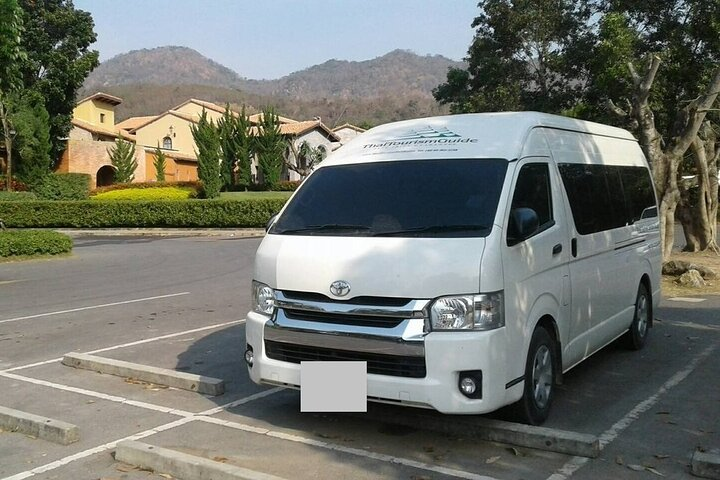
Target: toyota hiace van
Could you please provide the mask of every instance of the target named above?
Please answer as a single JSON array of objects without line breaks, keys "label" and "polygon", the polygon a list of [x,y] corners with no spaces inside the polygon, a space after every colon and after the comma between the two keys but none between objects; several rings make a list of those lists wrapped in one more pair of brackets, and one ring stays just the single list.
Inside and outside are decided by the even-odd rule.
[{"label": "toyota hiace van", "polygon": [[536,425],[547,419],[555,388],[563,373],[621,336],[632,349],[644,347],[660,295],[661,258],[658,213],[649,167],[637,142],[625,129],[530,111],[433,117],[387,124],[371,129],[331,154],[302,184],[271,224],[256,254],[251,311],[247,314],[245,356],[253,382],[301,389],[301,363],[308,361],[366,361],[367,400],[427,408],[454,414],[480,414],[513,404],[521,420]]}]

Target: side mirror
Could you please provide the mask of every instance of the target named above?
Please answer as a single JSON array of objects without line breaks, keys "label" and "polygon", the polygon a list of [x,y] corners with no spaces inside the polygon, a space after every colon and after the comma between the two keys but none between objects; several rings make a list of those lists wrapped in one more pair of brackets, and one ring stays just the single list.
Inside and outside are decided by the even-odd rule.
[{"label": "side mirror", "polygon": [[539,229],[539,219],[537,214],[532,208],[516,208],[511,210],[509,222],[508,235],[508,245],[511,246],[517,244],[533,235]]},{"label": "side mirror", "polygon": [[278,214],[275,214],[269,219],[265,227],[265,228],[266,234],[272,226],[274,224],[278,217]]}]

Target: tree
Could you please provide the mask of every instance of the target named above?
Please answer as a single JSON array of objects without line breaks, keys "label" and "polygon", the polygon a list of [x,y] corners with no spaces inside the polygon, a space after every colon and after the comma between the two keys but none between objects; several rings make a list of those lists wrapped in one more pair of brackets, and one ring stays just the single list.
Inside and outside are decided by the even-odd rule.
[{"label": "tree", "polygon": [[16,176],[34,191],[52,171],[52,162],[50,156],[50,149],[49,116],[44,105],[44,100],[36,92],[28,91],[16,101],[11,104],[11,117],[16,130],[16,135],[13,147],[16,166],[15,165]]},{"label": "tree", "polygon": [[251,167],[254,154],[254,141],[252,133],[252,126],[246,114],[246,108],[243,104],[240,114],[235,119],[236,125],[235,129],[236,133],[235,152],[237,161],[236,166],[236,182],[248,187],[252,182],[252,174]]},{"label": "tree", "polygon": [[313,170],[315,166],[324,160],[326,156],[326,150],[319,147],[312,147],[307,141],[303,141],[298,148],[292,138],[288,140],[288,149],[286,150],[289,154],[285,160],[285,166],[289,169],[299,174],[302,179],[306,178]]},{"label": "tree", "polygon": [[222,185],[221,174],[221,142],[218,130],[213,121],[207,117],[206,111],[203,109],[201,116],[197,125],[192,125],[191,130],[197,149],[196,154],[198,161],[198,176],[203,186],[203,197],[210,199],[215,198],[219,196]]},{"label": "tree", "polygon": [[481,11],[471,25],[477,32],[468,52],[468,69],[449,69],[446,83],[439,86],[432,92],[439,103],[450,105],[453,113],[512,110],[537,110],[549,112],[559,112],[572,106],[578,92],[583,86],[585,58],[583,53],[593,43],[589,21],[592,13],[589,2],[582,0],[486,0],[479,3]]},{"label": "tree", "polygon": [[219,120],[217,125],[221,142],[222,160],[221,174],[224,186],[228,188],[239,183],[248,186],[251,182],[251,160],[253,152],[253,141],[251,131],[251,125],[246,114],[246,109],[244,105],[239,115],[230,111],[228,104],[223,117]]},{"label": "tree", "polygon": [[[65,141],[71,128],[72,112],[76,102],[76,93],[89,73],[98,65],[98,52],[88,48],[95,42],[94,23],[90,13],[75,9],[72,0],[19,0],[22,11],[22,22],[24,29],[21,36],[20,48],[28,54],[19,63],[23,88],[32,90],[41,94],[45,101],[45,106],[50,118],[50,131],[52,146],[51,155],[54,160],[58,159],[65,147]],[[3,25],[7,17],[1,16]]]},{"label": "tree", "polygon": [[20,37],[23,31],[21,11],[16,0],[0,0],[0,51],[0,122],[2,126],[2,133],[6,155],[5,161],[3,165],[6,177],[6,187],[8,191],[12,190],[12,162],[13,140],[15,133],[8,110],[8,106],[12,96],[20,90],[22,83],[22,78],[18,65],[25,57],[25,53],[20,43]]},{"label": "tree", "polygon": [[165,182],[166,155],[164,153],[160,148],[158,143],[154,153],[155,158],[153,162],[153,165],[156,171],[156,178],[157,182]]},{"label": "tree", "polygon": [[257,127],[257,134],[254,139],[255,152],[257,153],[258,164],[262,180],[266,187],[271,190],[279,183],[285,158],[285,153],[287,148],[286,141],[280,130],[280,124],[277,116],[271,106],[263,109],[261,122]]},{"label": "tree", "polygon": [[115,169],[115,179],[116,183],[131,183],[134,179],[134,173],[137,168],[138,163],[135,157],[135,144],[118,137],[113,147],[106,150],[110,157],[111,163]]},{"label": "tree", "polygon": [[[627,28],[637,40],[627,60],[626,76],[629,80],[629,90],[624,98],[607,91],[609,108],[620,118],[634,126],[641,145],[651,165],[659,203],[663,254],[666,259],[670,255],[674,242],[674,221],[680,219],[686,237],[688,250],[717,249],[717,137],[712,130],[716,119],[709,115],[720,91],[720,22],[720,3],[714,0],[655,0],[648,2],[633,0],[617,0],[608,4],[608,12],[622,18]],[[680,180],[686,175],[695,175],[697,180],[692,186]]]}]

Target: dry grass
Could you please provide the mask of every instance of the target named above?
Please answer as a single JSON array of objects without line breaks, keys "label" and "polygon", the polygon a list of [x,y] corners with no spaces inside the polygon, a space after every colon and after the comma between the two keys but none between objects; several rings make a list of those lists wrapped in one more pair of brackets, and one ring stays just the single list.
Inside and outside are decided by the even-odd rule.
[{"label": "dry grass", "polygon": [[[662,293],[663,297],[720,295],[720,278],[710,280],[706,280],[707,286],[698,288],[690,288],[681,286],[675,283],[676,277],[662,276]],[[720,255],[712,252],[700,252],[694,253],[676,252],[671,255],[670,260],[680,260],[704,266],[710,268],[720,276]]]}]

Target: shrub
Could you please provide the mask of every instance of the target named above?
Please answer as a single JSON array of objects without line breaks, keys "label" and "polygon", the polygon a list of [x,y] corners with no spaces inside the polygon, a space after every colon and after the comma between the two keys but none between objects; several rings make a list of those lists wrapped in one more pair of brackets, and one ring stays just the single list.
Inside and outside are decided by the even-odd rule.
[{"label": "shrub", "polygon": [[301,183],[301,181],[282,181],[277,184],[273,190],[276,191],[294,191],[298,188]]},{"label": "shrub", "polygon": [[9,230],[7,231],[0,231],[0,257],[43,255],[53,255],[70,252],[73,244],[70,237],[61,233],[52,231],[30,230],[25,230],[13,231]]},{"label": "shrub", "polygon": [[27,201],[33,201],[37,200],[37,196],[34,192],[16,191],[9,192],[0,190],[0,202],[6,201],[10,202]]},{"label": "shrub", "polygon": [[181,200],[190,198],[195,193],[193,189],[170,186],[163,187],[136,189],[120,189],[96,194],[90,198],[93,200],[111,200],[134,201],[173,200]]},{"label": "shrub", "polygon": [[[21,181],[15,178],[13,174],[12,183],[12,191],[28,191],[29,189],[27,185]],[[0,191],[5,191],[6,187],[6,175],[0,175]]]},{"label": "shrub", "polygon": [[35,192],[40,200],[86,200],[89,196],[89,189],[91,178],[90,174],[74,173],[55,173],[45,177],[43,183],[36,188]]},{"label": "shrub", "polygon": [[63,228],[160,227],[188,227],[192,228],[207,227],[227,228],[264,227],[270,218],[281,209],[286,199],[268,199],[247,201],[229,200],[182,200],[125,202],[101,200],[92,201],[24,202],[0,202],[0,216],[8,227]]}]

